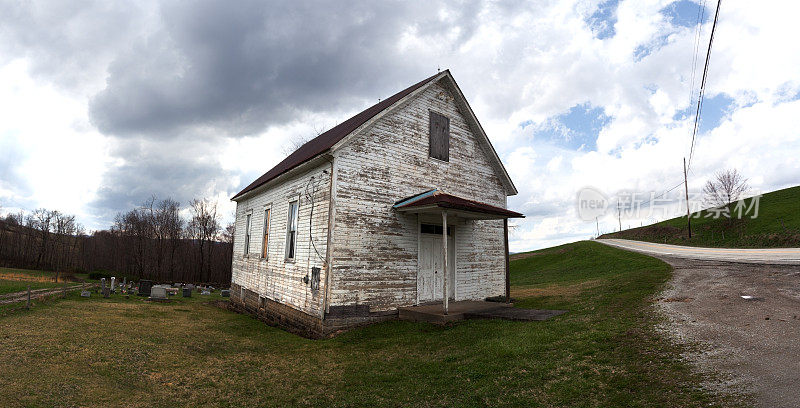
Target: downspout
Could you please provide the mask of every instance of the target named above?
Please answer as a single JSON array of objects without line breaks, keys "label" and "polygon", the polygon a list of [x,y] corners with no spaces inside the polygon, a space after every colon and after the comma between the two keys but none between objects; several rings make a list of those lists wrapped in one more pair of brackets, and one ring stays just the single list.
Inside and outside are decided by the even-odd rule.
[{"label": "downspout", "polygon": [[329,199],[328,228],[326,248],[325,281],[325,287],[323,299],[323,304],[321,310],[321,318],[324,322],[326,315],[329,311],[330,285],[331,279],[333,256],[332,246],[333,240],[333,234],[335,211],[336,178],[336,173],[335,156],[330,161],[331,167],[329,189]]},{"label": "downspout", "polygon": [[510,272],[509,255],[508,232],[508,218],[503,218],[504,226],[504,235],[505,257],[505,299],[506,303],[510,303]]}]

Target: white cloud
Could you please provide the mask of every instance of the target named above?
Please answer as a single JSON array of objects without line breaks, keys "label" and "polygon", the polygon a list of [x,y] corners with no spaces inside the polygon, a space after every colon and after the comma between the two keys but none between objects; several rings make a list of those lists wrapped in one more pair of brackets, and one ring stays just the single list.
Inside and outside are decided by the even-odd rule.
[{"label": "white cloud", "polygon": [[91,222],[93,215],[87,212],[86,204],[93,199],[101,176],[108,163],[107,145],[104,137],[92,129],[87,119],[85,102],[65,95],[50,85],[36,81],[28,75],[28,66],[24,61],[18,60],[0,67],[0,110],[3,114],[2,144],[15,145],[17,156],[5,158],[13,161],[16,176],[21,177],[25,187],[16,191],[0,192],[0,199],[4,196],[10,199],[9,208],[18,208],[23,205],[42,206],[76,214],[85,222]]},{"label": "white cloud", "polygon": [[[197,186],[198,192],[219,198],[223,212],[229,212],[233,186],[245,185],[283,158],[282,149],[291,137],[315,135],[315,128],[330,127],[386,93],[384,75],[394,81],[412,69],[432,74],[438,66],[451,70],[504,161],[521,194],[508,200],[511,206],[528,214],[512,234],[513,251],[547,246],[594,235],[597,225],[578,221],[573,204],[578,190],[589,185],[611,194],[621,190],[662,191],[682,180],[682,158],[689,153],[691,118],[673,118],[691,108],[690,85],[695,28],[673,26],[661,12],[671,1],[621,1],[615,13],[614,36],[598,40],[588,22],[601,1],[533,2],[512,6],[502,3],[471,3],[461,7],[442,6],[432,19],[427,5],[405,10],[397,31],[380,32],[384,42],[369,42],[352,50],[341,45],[357,38],[358,31],[339,30],[324,42],[335,52],[381,55],[380,74],[341,71],[359,92],[346,94],[347,105],[324,111],[311,106],[246,137],[225,137],[207,129],[195,153],[217,166],[220,177],[230,175],[230,183],[218,181]],[[735,99],[730,111],[717,127],[698,136],[689,187],[696,191],[715,170],[736,166],[756,188],[766,191],[798,183],[800,146],[800,103],[796,100],[800,89],[800,53],[788,39],[800,38],[800,27],[793,21],[800,4],[783,0],[766,6],[749,2],[725,2],[722,6],[708,80],[707,98],[723,93]],[[96,189],[102,185],[101,173],[125,165],[107,152],[119,143],[100,135],[87,120],[87,102],[103,85],[111,61],[137,62],[137,47],[163,34],[158,6],[129,11],[137,17],[109,41],[120,48],[92,46],[86,48],[100,55],[82,75],[70,77],[82,86],[51,86],[36,76],[45,62],[60,61],[54,57],[43,58],[30,37],[20,43],[32,50],[0,69],[1,146],[14,146],[21,156],[12,174],[21,175],[29,191],[0,181],[0,200],[49,206],[92,218],[85,204],[96,198]],[[597,151],[579,151],[535,137],[533,133],[553,124],[555,117],[580,104],[602,109],[609,119],[597,136]],[[379,5],[354,21],[354,25],[392,12],[391,6]],[[608,214],[599,227],[606,232],[619,226],[616,217]],[[72,44],[88,37],[73,27],[65,39]],[[710,24],[705,25],[702,34],[698,81]],[[151,135],[150,146],[175,146]],[[623,221],[623,226],[656,220],[648,217]],[[110,33],[107,23],[87,32]],[[674,205],[663,217],[681,213]],[[70,57],[68,67],[86,59]],[[56,85],[65,77],[49,76]],[[137,34],[137,23],[146,27]],[[318,58],[330,58],[333,51]]]}]

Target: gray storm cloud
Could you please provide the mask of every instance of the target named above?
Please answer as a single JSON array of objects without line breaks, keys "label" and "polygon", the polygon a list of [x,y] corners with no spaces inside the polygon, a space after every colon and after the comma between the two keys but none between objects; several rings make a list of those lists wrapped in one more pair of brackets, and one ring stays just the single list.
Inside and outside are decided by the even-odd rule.
[{"label": "gray storm cloud", "polygon": [[3,12],[0,50],[30,59],[33,74],[69,91],[87,93],[90,122],[111,141],[110,153],[117,163],[107,168],[91,207],[105,219],[154,195],[185,201],[193,197],[221,191],[232,193],[240,187],[214,156],[229,137],[252,136],[270,127],[296,121],[308,114],[341,114],[381,96],[386,96],[429,74],[433,66],[402,55],[397,45],[405,32],[412,29],[417,35],[438,39],[457,26],[460,34],[455,42],[465,42],[474,31],[476,2],[460,4],[447,11],[452,17],[443,21],[438,8],[398,1],[330,3],[309,2],[197,1],[126,4],[99,2],[52,4],[25,3],[0,5]]},{"label": "gray storm cloud", "polygon": [[411,27],[432,37],[440,37],[452,27],[421,9],[414,9],[404,2],[338,3],[298,2],[285,3],[237,2],[235,7],[223,2],[168,3],[161,6],[161,27],[122,51],[109,66],[106,87],[90,100],[90,118],[103,133],[120,136],[177,134],[200,127],[231,136],[255,134],[271,125],[285,123],[297,118],[302,112],[333,112],[351,107],[355,101],[387,94],[430,73],[422,71],[419,62],[398,55],[398,43],[403,33]]}]

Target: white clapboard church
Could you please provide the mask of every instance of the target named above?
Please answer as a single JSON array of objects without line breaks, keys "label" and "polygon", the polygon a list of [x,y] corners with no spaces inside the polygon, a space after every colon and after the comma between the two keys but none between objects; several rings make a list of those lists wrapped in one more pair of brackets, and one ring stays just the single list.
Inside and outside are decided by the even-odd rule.
[{"label": "white clapboard church", "polygon": [[449,70],[426,79],[382,101],[311,140],[233,197],[237,205],[231,289],[232,305],[266,321],[318,337],[364,323],[396,318],[399,309],[438,302],[444,314],[452,302],[508,296],[508,218],[523,216],[507,209],[507,197],[518,192]]}]

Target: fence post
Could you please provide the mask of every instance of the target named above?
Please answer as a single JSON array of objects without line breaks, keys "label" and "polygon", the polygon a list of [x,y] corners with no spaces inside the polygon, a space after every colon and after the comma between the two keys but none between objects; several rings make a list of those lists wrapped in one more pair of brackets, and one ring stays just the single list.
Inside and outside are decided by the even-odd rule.
[{"label": "fence post", "polygon": [[65,281],[63,288],[63,293],[62,298],[64,298],[65,299],[67,295],[67,284]]},{"label": "fence post", "polygon": [[31,292],[30,285],[28,285],[27,288],[27,294],[26,309],[28,310],[30,309],[31,297]]}]

